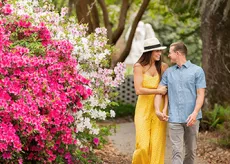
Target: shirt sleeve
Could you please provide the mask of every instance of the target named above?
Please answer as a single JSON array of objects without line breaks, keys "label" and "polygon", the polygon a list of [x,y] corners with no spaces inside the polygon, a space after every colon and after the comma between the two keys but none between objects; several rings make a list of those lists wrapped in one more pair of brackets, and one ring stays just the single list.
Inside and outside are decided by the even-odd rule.
[{"label": "shirt sleeve", "polygon": [[197,71],[196,76],[195,84],[197,89],[202,88],[206,88],[206,83],[205,74],[202,68],[201,68]]},{"label": "shirt sleeve", "polygon": [[168,80],[167,73],[168,75],[167,71],[168,73],[167,69],[163,74],[160,82],[160,85],[167,86],[168,86]]}]

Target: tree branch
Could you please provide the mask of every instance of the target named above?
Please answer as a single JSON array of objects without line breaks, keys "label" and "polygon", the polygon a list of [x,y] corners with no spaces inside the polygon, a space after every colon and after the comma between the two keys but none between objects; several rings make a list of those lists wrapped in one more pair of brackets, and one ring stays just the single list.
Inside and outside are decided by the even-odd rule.
[{"label": "tree branch", "polygon": [[[97,7],[95,4],[92,9],[92,11],[90,15],[91,15],[92,25],[93,23],[93,27],[94,31],[97,27],[100,27],[100,23],[99,18]],[[92,4],[94,0],[90,0],[91,5]]]},{"label": "tree branch", "polygon": [[69,0],[68,6],[69,8],[68,15],[70,16],[73,10],[73,6],[75,2],[73,1],[75,0]]},{"label": "tree branch", "polygon": [[120,15],[119,19],[119,23],[117,29],[114,31],[112,39],[112,43],[114,43],[115,44],[122,34],[125,28],[125,23],[127,15],[128,10],[131,4],[129,1],[130,0],[123,0],[122,3]]},{"label": "tree branch", "polygon": [[132,45],[132,41],[134,37],[135,33],[138,23],[141,19],[141,18],[145,11],[150,1],[151,0],[144,0],[136,16],[132,25],[131,31],[129,37],[125,48],[121,55],[117,61],[114,61],[114,63],[112,63],[112,67],[113,67],[119,62],[123,62],[125,60],[129,53]]},{"label": "tree branch", "polygon": [[89,11],[88,6],[89,8],[90,4],[89,0],[85,0],[81,1],[77,1],[75,5],[76,7],[76,14],[79,22],[82,23],[87,23],[88,25],[88,29],[89,27],[88,33],[94,32],[93,31],[93,27],[90,17],[90,15],[88,15],[88,9]]},{"label": "tree branch", "polygon": [[98,0],[98,2],[101,8],[103,13],[104,23],[105,26],[107,30],[107,36],[109,40],[109,43],[112,43],[112,27],[110,23],[109,18],[108,11],[105,3],[104,0]]}]

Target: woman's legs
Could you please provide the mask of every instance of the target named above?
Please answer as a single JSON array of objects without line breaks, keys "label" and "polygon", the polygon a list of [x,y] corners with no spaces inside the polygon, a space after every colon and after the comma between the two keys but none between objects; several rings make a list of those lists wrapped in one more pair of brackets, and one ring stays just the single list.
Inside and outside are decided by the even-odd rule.
[{"label": "woman's legs", "polygon": [[135,118],[135,122],[136,136],[136,149],[133,155],[133,158],[132,163],[135,164],[149,164],[149,154],[150,136],[150,128],[151,120],[146,120],[142,118]]},{"label": "woman's legs", "polygon": [[153,119],[152,120],[151,125],[151,129],[150,146],[150,164],[164,164],[165,147],[166,145],[166,122],[161,121],[157,118]]}]

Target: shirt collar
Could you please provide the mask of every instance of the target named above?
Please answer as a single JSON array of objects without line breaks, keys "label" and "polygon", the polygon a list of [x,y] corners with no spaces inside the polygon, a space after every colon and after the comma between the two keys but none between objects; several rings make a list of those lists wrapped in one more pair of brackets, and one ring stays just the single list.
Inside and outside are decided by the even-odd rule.
[{"label": "shirt collar", "polygon": [[[192,65],[191,64],[190,60],[189,59],[188,61],[185,61],[187,62],[182,65],[183,66],[186,68],[187,68]],[[177,64],[176,67],[176,68],[180,68]]]}]

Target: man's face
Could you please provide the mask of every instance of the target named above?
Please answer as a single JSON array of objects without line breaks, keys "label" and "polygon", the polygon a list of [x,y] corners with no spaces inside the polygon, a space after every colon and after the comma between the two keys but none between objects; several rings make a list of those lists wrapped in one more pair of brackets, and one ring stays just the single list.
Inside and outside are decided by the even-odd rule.
[{"label": "man's face", "polygon": [[168,56],[170,59],[171,63],[176,63],[177,61],[177,54],[178,53],[174,52],[174,47],[172,47],[174,46],[170,47]]}]

